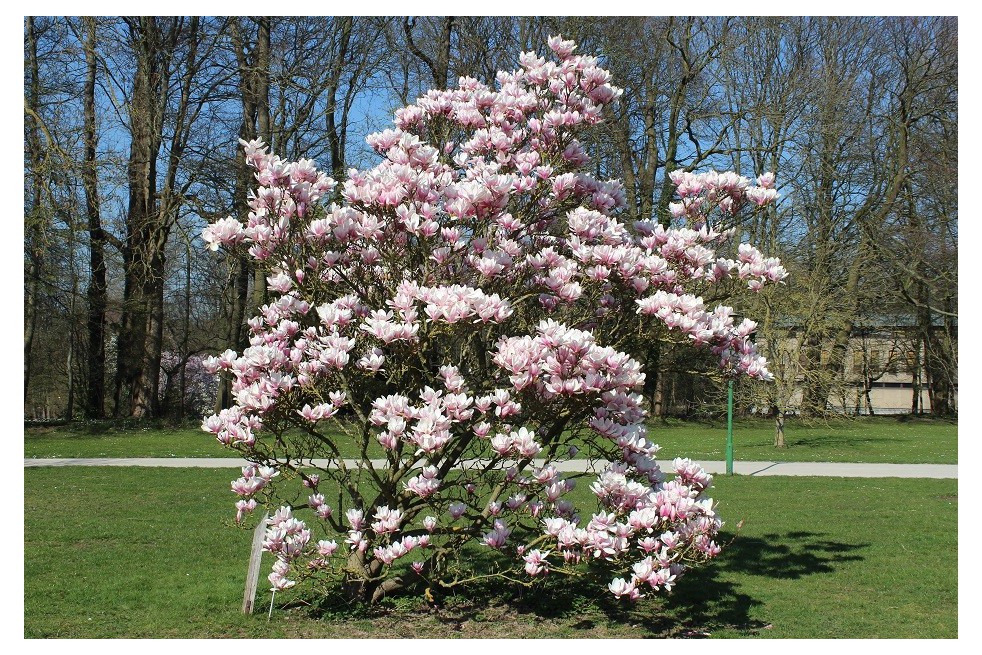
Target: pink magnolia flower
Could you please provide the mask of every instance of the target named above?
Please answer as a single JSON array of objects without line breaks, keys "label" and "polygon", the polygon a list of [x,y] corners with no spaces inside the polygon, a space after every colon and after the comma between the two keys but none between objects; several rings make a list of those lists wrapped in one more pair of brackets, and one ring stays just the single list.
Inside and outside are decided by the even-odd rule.
[{"label": "pink magnolia flower", "polygon": [[512,531],[500,520],[495,520],[494,525],[494,529],[483,536],[482,543],[494,549],[499,549],[503,547]]},{"label": "pink magnolia flower", "polygon": [[333,540],[322,540],[317,543],[318,553],[323,557],[329,557],[337,550],[338,546],[337,542]]},{"label": "pink magnolia flower", "polygon": [[434,494],[440,487],[440,480],[427,477],[423,474],[409,480],[406,484],[406,488],[421,498],[425,498]]},{"label": "pink magnolia flower", "polygon": [[387,506],[382,506],[377,509],[374,518],[376,519],[371,525],[372,529],[378,534],[386,534],[398,531],[402,520],[402,513],[397,509],[391,509]]},{"label": "pink magnolia flower", "polygon": [[534,576],[548,573],[549,569],[549,563],[546,559],[550,553],[547,551],[543,552],[538,549],[535,549],[523,555],[525,563],[525,570],[529,575]]},{"label": "pink magnolia flower", "polygon": [[616,596],[620,598],[626,596],[632,600],[639,598],[640,594],[636,588],[635,583],[626,581],[622,578],[614,578],[608,586],[609,590]]},{"label": "pink magnolia flower", "polygon": [[237,510],[236,519],[236,523],[241,523],[245,514],[254,511],[257,505],[255,499],[247,500],[240,500],[235,503],[235,506]]},{"label": "pink magnolia flower", "polygon": [[202,238],[208,246],[209,250],[216,251],[223,246],[232,246],[242,242],[245,236],[242,224],[234,218],[230,217],[219,220],[215,223],[208,226],[202,231]]},{"label": "pink magnolia flower", "polygon": [[353,530],[360,530],[364,523],[363,514],[362,510],[353,508],[346,511],[346,519]]}]

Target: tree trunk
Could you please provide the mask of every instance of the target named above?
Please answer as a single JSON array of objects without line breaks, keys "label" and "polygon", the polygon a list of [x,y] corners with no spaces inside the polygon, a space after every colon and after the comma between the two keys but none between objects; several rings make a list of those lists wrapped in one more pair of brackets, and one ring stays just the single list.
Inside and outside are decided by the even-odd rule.
[{"label": "tree trunk", "polygon": [[775,419],[775,433],[774,446],[778,448],[785,448],[785,434],[784,430],[785,418],[785,412],[777,406],[773,407],[773,412]]},{"label": "tree trunk", "polygon": [[[843,318],[838,329],[835,333],[829,356],[825,368],[829,385],[834,384],[833,377],[840,382],[845,370],[845,361],[851,337],[855,323],[855,317],[858,316],[862,300],[859,290],[862,270],[872,255],[866,241],[865,235],[861,235],[858,251],[855,260],[850,264],[849,273],[843,293],[847,301]],[[871,402],[868,406],[871,416],[873,411]],[[867,399],[869,385],[867,384]]]},{"label": "tree trunk", "polygon": [[439,45],[439,53],[437,63],[437,75],[434,76],[434,83],[438,85],[438,88],[445,89],[449,88],[450,78],[450,73],[449,66],[453,32],[454,28],[454,17],[448,16],[443,19]]},{"label": "tree trunk", "polygon": [[[255,117],[254,127],[256,136],[263,139],[272,146],[280,146],[274,143],[269,100],[270,86],[271,18],[263,17],[258,20],[258,37],[256,47],[256,61],[252,83],[252,89]],[[266,300],[267,291],[265,274],[257,268],[253,275],[253,288],[249,311],[249,315],[255,315]],[[248,168],[249,184],[245,190],[247,194],[253,180],[252,171]],[[247,217],[248,209],[243,195],[243,212]]]},{"label": "tree trunk", "polygon": [[[197,51],[199,19],[191,18],[186,25],[181,18],[160,19],[152,17],[127,19],[136,62],[129,114],[131,146],[128,168],[129,186],[129,209],[127,217],[127,237],[124,246],[124,298],[115,393],[117,415],[125,411],[134,418],[155,414],[158,409],[160,366],[163,337],[163,296],[167,241],[182,202],[177,185],[177,175],[186,142],[190,111],[192,81],[201,64]],[[180,98],[172,113],[168,112],[174,57],[181,34],[187,37],[187,53],[180,61],[183,71],[179,86]],[[165,117],[172,126],[166,172],[162,186],[158,189],[157,161],[162,147]]]},{"label": "tree trunk", "polygon": [[804,383],[802,391],[802,413],[806,415],[817,416],[823,415],[827,408],[829,388],[824,379],[823,362],[821,361],[822,341],[821,334],[811,333],[804,338],[800,351],[800,356],[804,358]]},{"label": "tree trunk", "polygon": [[325,112],[327,132],[330,147],[332,176],[337,180],[341,180],[345,173],[344,137],[347,127],[344,121],[339,125],[337,124],[336,113],[338,106],[337,94],[341,83],[341,76],[344,64],[347,58],[352,28],[352,17],[338,17],[339,24],[340,38],[337,57],[329,81],[327,96],[329,104]]},{"label": "tree trunk", "polygon": [[128,166],[129,198],[126,241],[123,248],[124,290],[115,391],[115,415],[125,413],[137,419],[152,413],[156,371],[148,369],[159,356],[154,354],[156,327],[154,322],[158,296],[158,284],[162,285],[163,255],[155,251],[159,240],[159,215],[157,201],[157,160],[162,138],[162,111],[166,100],[163,68],[167,66],[162,35],[156,17],[142,17],[129,23],[136,61],[130,115],[131,145]]},{"label": "tree trunk", "polygon": [[439,28],[439,33],[435,44],[436,52],[433,57],[422,51],[417,44],[412,33],[416,25],[415,18],[406,17],[403,24],[407,47],[416,57],[426,65],[429,70],[434,89],[444,89],[448,88],[450,76],[449,64],[453,37],[455,17],[449,16],[442,18]]},{"label": "tree trunk", "polygon": [[[232,35],[240,79],[240,96],[242,104],[242,119],[240,123],[239,138],[248,141],[260,138],[272,145],[269,99],[270,85],[270,17],[256,18],[258,33],[255,47],[251,52],[247,52],[239,18],[233,18]],[[245,326],[247,315],[263,304],[265,293],[265,278],[260,270],[251,270],[247,257],[238,257],[232,264],[232,286],[225,342],[226,348],[239,352],[247,345],[247,332]],[[234,203],[239,220],[248,221],[248,194],[254,179],[241,148],[237,147],[235,155],[236,181]],[[231,379],[224,373],[219,381],[216,399],[216,411],[230,407],[232,403]],[[250,277],[253,281],[251,297],[249,291]]]},{"label": "tree trunk", "polygon": [[[238,258],[232,263],[231,288],[231,303],[226,330],[225,344],[227,348],[241,353],[245,340],[245,314],[248,296],[249,277],[250,273],[249,268],[244,258]],[[231,407],[233,400],[231,388],[231,379],[228,373],[223,373],[219,380],[215,408],[216,412]]]},{"label": "tree trunk", "polygon": [[654,394],[654,407],[653,416],[664,418],[666,414],[665,399],[665,377],[664,372],[658,369],[660,362],[660,356],[659,360],[655,362],[656,378],[656,382]]},{"label": "tree trunk", "polygon": [[95,110],[95,87],[97,64],[95,47],[96,37],[96,18],[87,16],[84,20],[86,34],[84,44],[86,63],[86,75],[83,95],[84,113],[84,135],[85,147],[83,177],[88,224],[90,277],[87,292],[88,305],[87,316],[87,345],[86,360],[88,384],[85,405],[85,415],[89,418],[103,418],[105,410],[105,329],[107,297],[107,278],[104,251],[105,238],[101,224],[100,205],[97,177],[97,130]]},{"label": "tree trunk", "polygon": [[191,293],[192,271],[192,252],[190,240],[186,243],[185,258],[185,278],[184,303],[183,339],[181,344],[180,355],[182,359],[180,366],[179,389],[180,402],[177,411],[177,417],[180,422],[184,420],[187,404],[187,365],[190,357],[189,350],[189,343],[191,324]]},{"label": "tree trunk", "polygon": [[31,124],[25,135],[25,147],[31,163],[31,199],[32,205],[29,209],[27,230],[30,239],[28,246],[27,269],[25,273],[26,290],[25,297],[24,334],[24,399],[26,404],[30,385],[32,366],[32,353],[37,323],[37,306],[40,287],[42,256],[43,251],[41,242],[43,218],[42,199],[43,175],[41,169],[43,156],[39,120],[37,113],[40,100],[40,85],[37,52],[35,17],[27,16],[26,38],[28,47],[28,57],[27,68],[30,75],[27,104],[34,116],[24,118]]},{"label": "tree trunk", "polygon": [[912,393],[911,402],[911,415],[915,416],[919,414],[919,409],[921,390],[920,382],[921,370],[920,342],[918,342],[914,351],[914,357],[911,366]]},{"label": "tree trunk", "polygon": [[75,383],[74,376],[74,336],[70,327],[69,332],[68,350],[66,359],[67,375],[67,398],[64,419],[69,422],[73,420],[74,394]]},{"label": "tree trunk", "polygon": [[164,254],[162,248],[155,253],[153,260],[153,294],[151,311],[149,317],[148,333],[150,338],[149,346],[145,352],[144,367],[147,377],[146,384],[149,412],[151,416],[160,416],[160,378],[163,343],[163,330],[164,322],[163,299],[165,269],[164,268]]},{"label": "tree trunk", "polygon": [[927,346],[925,354],[925,367],[929,383],[929,393],[932,416],[945,418],[954,415],[953,388],[951,370],[951,363],[953,359],[949,352],[949,344],[945,343],[944,336],[937,334],[943,330],[940,326],[928,326],[927,327]]}]

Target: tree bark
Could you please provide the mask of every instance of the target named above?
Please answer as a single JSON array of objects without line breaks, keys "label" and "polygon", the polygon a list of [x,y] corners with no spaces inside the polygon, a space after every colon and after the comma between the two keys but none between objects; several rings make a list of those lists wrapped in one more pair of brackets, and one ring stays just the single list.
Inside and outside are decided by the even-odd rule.
[{"label": "tree bark", "polygon": [[406,44],[411,53],[424,63],[429,70],[434,89],[448,89],[450,74],[449,66],[455,20],[454,16],[442,17],[436,42],[436,53],[432,56],[423,51],[416,42],[413,35],[413,31],[416,25],[415,18],[405,17],[403,25],[406,38]]},{"label": "tree bark", "polygon": [[89,418],[103,418],[105,411],[105,330],[107,299],[107,277],[104,250],[105,237],[101,223],[100,204],[97,177],[97,148],[98,140],[95,107],[95,85],[97,72],[96,47],[96,18],[87,16],[84,20],[85,30],[84,46],[86,63],[86,75],[83,94],[85,149],[83,167],[83,181],[88,223],[90,276],[87,292],[87,344],[86,361],[88,382],[85,405],[85,415]]},{"label": "tree bark", "polygon": [[31,166],[31,199],[32,205],[29,209],[27,228],[29,238],[25,277],[27,287],[25,295],[24,340],[24,401],[27,402],[32,370],[32,354],[37,324],[37,309],[42,263],[42,200],[43,174],[41,170],[43,156],[39,120],[37,112],[40,99],[40,85],[37,55],[37,42],[35,17],[27,16],[26,38],[28,49],[27,69],[30,76],[27,104],[33,116],[24,118],[29,124],[25,136],[25,147]]},{"label": "tree bark", "polygon": [[352,17],[338,17],[339,38],[338,53],[328,81],[327,96],[329,105],[326,110],[326,124],[331,156],[331,165],[332,175],[335,180],[341,180],[345,173],[345,159],[344,146],[347,127],[344,121],[337,123],[336,112],[339,105],[337,95],[341,82],[341,76],[344,64],[347,59],[350,40],[352,32]]},{"label": "tree bark", "polygon": [[784,430],[785,420],[785,415],[783,410],[776,406],[772,408],[775,420],[775,435],[774,446],[778,448],[785,448],[785,434]]},{"label": "tree bark", "polygon": [[131,145],[128,166],[129,201],[126,224],[127,234],[123,249],[124,289],[115,391],[115,415],[125,413],[134,418],[142,418],[153,413],[159,370],[153,368],[155,362],[159,365],[158,338],[164,267],[161,227],[157,191],[157,160],[162,142],[163,112],[167,97],[167,73],[177,27],[173,25],[170,35],[165,35],[155,17],[140,17],[129,22],[135,57],[135,67],[130,114]]},{"label": "tree bark", "polygon": [[[239,138],[246,141],[262,138],[267,143],[272,144],[269,98],[270,86],[270,38],[271,24],[269,16],[256,19],[258,31],[256,43],[252,51],[247,51],[239,18],[232,18],[232,38],[239,72],[242,109]],[[226,348],[240,352],[247,344],[246,315],[262,305],[265,293],[265,278],[260,270],[252,271],[247,258],[243,256],[233,260],[231,274],[232,286],[225,340]],[[248,193],[254,182],[252,170],[247,164],[243,150],[237,145],[235,155],[236,185],[234,195],[234,206],[240,222],[248,220]],[[224,374],[219,382],[216,404],[216,411],[230,407],[232,403],[231,379]],[[250,277],[253,281],[251,298],[249,293]]]}]

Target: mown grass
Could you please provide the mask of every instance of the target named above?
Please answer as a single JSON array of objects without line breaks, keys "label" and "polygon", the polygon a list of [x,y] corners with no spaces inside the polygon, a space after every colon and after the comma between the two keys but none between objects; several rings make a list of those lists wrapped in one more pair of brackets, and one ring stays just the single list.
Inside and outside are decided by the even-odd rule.
[{"label": "mown grass", "polygon": [[[734,458],[745,461],[800,461],[957,464],[957,423],[953,421],[888,417],[863,417],[852,419],[837,418],[826,421],[787,420],[785,426],[785,448],[774,448],[774,422],[770,420],[745,420],[734,422]],[[651,421],[648,427],[653,441],[662,445],[661,458],[684,456],[700,460],[721,460],[725,458],[726,435],[725,421],[702,423],[671,421],[667,422]]]},{"label": "mown grass", "polygon": [[[734,431],[735,458],[744,461],[827,461],[832,462],[957,463],[957,426],[956,422],[924,419],[900,420],[891,416],[814,422],[789,419],[786,425],[786,448],[773,448],[773,422],[765,420],[743,420],[736,423]],[[104,423],[80,423],[56,428],[26,428],[25,433],[25,458],[78,457],[237,457],[237,453],[223,447],[210,435],[194,427],[181,428]],[[681,455],[701,460],[722,460],[725,456],[726,427],[724,422],[692,422],[653,420],[649,425],[651,439],[663,447],[660,457],[668,459]],[[346,456],[356,457],[358,450],[345,437],[338,440]],[[381,456],[381,449],[373,443],[372,456]]]},{"label": "mown grass", "polygon": [[[315,611],[294,599],[289,610],[278,603],[269,623],[265,614],[270,598],[264,586],[256,602],[264,611],[250,617],[239,614],[251,533],[232,526],[228,471],[174,469],[65,468],[25,470],[25,637],[514,637],[565,638],[678,636],[815,638],[838,637],[957,637],[957,481],[935,480],[719,477],[713,494],[725,519],[727,548],[711,567],[690,573],[668,599],[651,597],[632,607],[615,602],[604,589],[578,587],[558,580],[546,590],[521,593],[500,585],[463,591],[434,607],[413,598],[395,599],[371,610],[329,604]],[[588,494],[581,483],[574,493]]]},{"label": "mown grass", "polygon": [[87,422],[54,427],[29,427],[25,429],[25,458],[90,458],[113,457],[237,457],[238,455],[219,444],[212,435],[191,427],[146,426],[95,422]]}]

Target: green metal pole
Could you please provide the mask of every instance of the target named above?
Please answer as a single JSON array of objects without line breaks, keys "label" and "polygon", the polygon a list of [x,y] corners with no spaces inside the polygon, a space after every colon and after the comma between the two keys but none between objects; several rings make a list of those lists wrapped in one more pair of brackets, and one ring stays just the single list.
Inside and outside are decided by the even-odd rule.
[{"label": "green metal pole", "polygon": [[733,475],[733,399],[734,381],[730,380],[728,386],[727,424],[726,466],[726,471],[727,475]]}]

